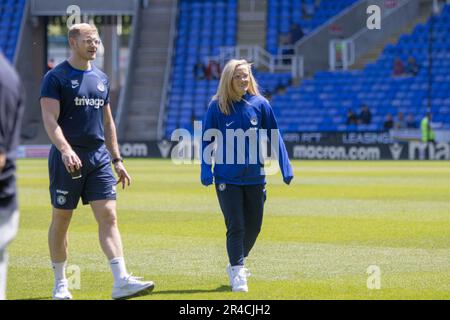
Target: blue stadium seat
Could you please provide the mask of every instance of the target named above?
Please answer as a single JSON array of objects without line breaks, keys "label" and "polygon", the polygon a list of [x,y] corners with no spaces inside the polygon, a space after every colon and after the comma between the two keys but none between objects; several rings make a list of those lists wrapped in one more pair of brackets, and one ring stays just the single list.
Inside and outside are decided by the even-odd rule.
[{"label": "blue stadium seat", "polygon": [[266,50],[273,54],[278,53],[278,46],[279,36],[288,32],[292,23],[296,23],[301,26],[305,34],[312,30],[311,26],[308,22],[303,20],[303,12],[308,10],[312,18],[312,27],[314,28],[319,26],[344,9],[355,2],[357,0],[347,0],[336,4],[336,1],[330,0],[321,0],[319,7],[314,9],[314,0],[306,0],[302,1],[298,0],[285,0],[281,1],[277,0],[269,0],[267,3],[267,15]]},{"label": "blue stadium seat", "polygon": [[25,4],[25,0],[0,0],[0,7],[2,8],[0,11],[0,49],[11,62],[12,62],[15,53],[19,32],[20,26]]},{"label": "blue stadium seat", "polygon": [[[405,113],[413,112],[416,122],[420,122],[428,102],[428,43],[429,21],[425,24],[417,25],[411,34],[402,35],[396,45],[386,45],[378,60],[361,70],[342,72],[317,72],[312,79],[306,80],[299,86],[290,86],[291,78],[289,74],[274,74],[268,75],[262,72],[254,72],[263,92],[271,94],[271,103],[279,121],[279,127],[283,132],[294,131],[377,131],[382,130],[384,120],[387,113],[391,113],[395,117],[398,111]],[[197,61],[209,56],[218,55],[218,46],[236,43],[237,5],[236,0],[222,0],[217,2],[210,0],[195,1],[181,0],[178,38],[176,44],[172,77],[172,87],[167,115],[172,120],[167,120],[166,133],[178,126],[191,127],[192,117],[201,118],[211,97],[217,88],[218,80],[203,80],[193,79],[193,66]],[[433,57],[431,102],[438,119],[450,128],[450,39],[447,35],[450,31],[450,7],[448,4],[436,19],[433,40]],[[266,45],[269,52],[276,53],[278,49],[278,35],[293,22],[303,21],[303,5],[312,4],[314,0],[268,0],[268,7]],[[317,26],[355,2],[354,0],[322,0],[320,6],[314,10],[311,23],[303,23],[304,29]],[[414,77],[395,78],[391,76],[394,59],[399,56],[405,65],[410,54],[414,57],[420,66],[419,73]],[[346,126],[347,109],[351,108],[358,114],[363,103],[368,105],[372,113],[372,123],[367,125],[353,126]],[[209,29],[207,24],[189,24],[192,12],[190,9],[198,9],[198,14],[206,13],[205,6],[216,17],[220,15],[220,21],[213,19]],[[278,94],[276,90],[279,86],[288,88],[283,94]],[[0,29],[0,44],[9,40],[2,38]]]},{"label": "blue stadium seat", "polygon": [[[312,80],[304,80],[301,86],[295,87],[289,87],[283,95],[274,95],[271,101],[275,112],[279,117],[280,129],[293,131],[297,130],[308,131],[317,129],[323,131],[345,131],[349,130],[370,131],[382,130],[384,120],[387,113],[391,113],[395,117],[398,111],[406,114],[410,112],[416,115],[416,122],[420,121],[424,114],[428,101],[428,33],[430,29],[429,21],[424,25],[417,25],[411,34],[401,36],[396,45],[387,45],[376,62],[368,65],[362,70],[347,72],[317,72]],[[432,110],[438,115],[437,119],[450,127],[450,39],[448,35],[450,23],[450,7],[448,4],[435,21],[435,32],[433,40],[432,97]],[[395,78],[391,76],[394,59],[399,56],[405,65],[410,55],[414,56],[420,67],[419,73],[415,77]],[[362,103],[368,104],[372,112],[372,124],[359,126],[349,126],[345,125],[347,108],[352,108],[357,114]],[[335,10],[340,6],[329,2],[325,5],[327,10],[316,13],[318,18],[325,16],[324,12]],[[277,7],[269,2],[269,6]]]},{"label": "blue stadium seat", "polygon": [[[179,0],[179,9],[178,30],[175,48],[171,80],[172,86],[169,96],[169,106],[166,116],[174,108],[179,108],[177,122],[166,123],[166,134],[169,134],[175,125],[187,128],[191,128],[191,121],[193,116],[198,119],[202,117],[209,101],[217,88],[218,80],[202,80],[194,78],[194,65],[199,62],[204,62],[206,58],[219,55],[219,46],[234,46],[236,42],[237,16],[237,0],[203,0],[199,1],[185,0]],[[182,96],[179,90],[183,90]]]}]

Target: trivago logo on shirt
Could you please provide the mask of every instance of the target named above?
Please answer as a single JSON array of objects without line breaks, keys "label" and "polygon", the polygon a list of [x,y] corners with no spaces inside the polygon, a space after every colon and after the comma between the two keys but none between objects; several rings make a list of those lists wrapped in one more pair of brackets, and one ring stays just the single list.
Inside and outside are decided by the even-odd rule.
[{"label": "trivago logo on shirt", "polygon": [[97,109],[104,106],[106,100],[97,98],[97,99],[90,98],[86,98],[85,96],[82,97],[75,97],[74,101],[76,106],[89,106],[93,107]]}]

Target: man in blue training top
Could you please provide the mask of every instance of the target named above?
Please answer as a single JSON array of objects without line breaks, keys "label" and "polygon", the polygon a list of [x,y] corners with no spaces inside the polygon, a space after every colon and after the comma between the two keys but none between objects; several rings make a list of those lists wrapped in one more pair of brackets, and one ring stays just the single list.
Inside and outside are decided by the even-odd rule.
[{"label": "man in blue training top", "polygon": [[7,265],[8,257],[6,249],[15,236],[17,232],[19,217],[17,202],[15,173],[16,169],[16,152],[19,141],[20,126],[23,113],[24,105],[23,92],[18,75],[9,64],[0,51],[0,300],[6,299],[6,287]]},{"label": "man in blue training top", "polygon": [[[112,299],[122,299],[149,293],[154,287],[153,282],[140,280],[130,275],[126,270],[121,239],[117,224],[116,211],[116,194],[115,185],[121,183],[124,189],[126,184],[130,185],[131,179],[124,166],[119,151],[115,127],[109,102],[109,85],[107,76],[90,62],[95,59],[100,40],[95,26],[83,23],[74,25],[69,29],[68,38],[71,50],[71,56],[46,74],[43,80],[40,100],[44,125],[48,135],[53,144],[49,156],[50,193],[53,210],[52,220],[49,231],[49,247],[55,278],[53,293],[53,299],[72,299],[65,273],[67,257],[67,232],[73,212],[81,196],[83,204],[90,204],[99,226],[99,238],[102,249],[109,260],[114,280]],[[117,183],[111,169],[111,159],[119,179]]]}]

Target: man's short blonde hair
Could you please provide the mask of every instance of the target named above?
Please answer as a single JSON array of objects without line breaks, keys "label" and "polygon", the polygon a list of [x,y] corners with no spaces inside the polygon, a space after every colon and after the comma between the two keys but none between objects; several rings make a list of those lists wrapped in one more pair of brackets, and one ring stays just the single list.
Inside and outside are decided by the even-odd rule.
[{"label": "man's short blonde hair", "polygon": [[68,33],[68,38],[75,38],[75,39],[79,37],[81,33],[94,33],[97,35],[98,35],[98,31],[94,24],[93,25],[86,23],[82,23],[78,24],[75,24],[70,27]]}]

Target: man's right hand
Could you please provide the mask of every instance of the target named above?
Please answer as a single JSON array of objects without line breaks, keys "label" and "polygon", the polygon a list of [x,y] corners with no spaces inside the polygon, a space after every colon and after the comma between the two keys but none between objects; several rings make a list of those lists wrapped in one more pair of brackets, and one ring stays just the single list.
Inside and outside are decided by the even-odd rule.
[{"label": "man's right hand", "polygon": [[75,152],[71,149],[67,149],[63,151],[61,151],[62,160],[68,172],[70,173],[81,168],[82,167],[82,163],[81,161]]}]

